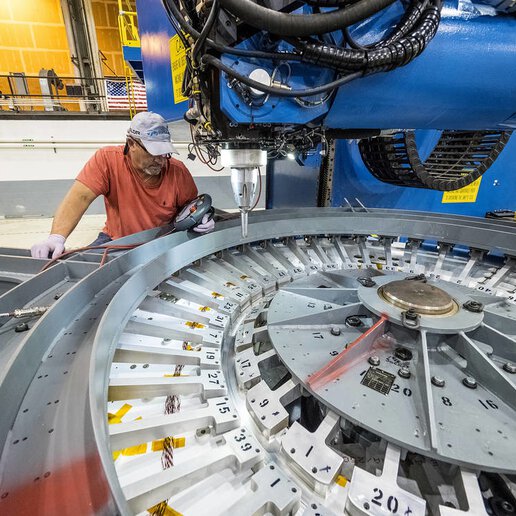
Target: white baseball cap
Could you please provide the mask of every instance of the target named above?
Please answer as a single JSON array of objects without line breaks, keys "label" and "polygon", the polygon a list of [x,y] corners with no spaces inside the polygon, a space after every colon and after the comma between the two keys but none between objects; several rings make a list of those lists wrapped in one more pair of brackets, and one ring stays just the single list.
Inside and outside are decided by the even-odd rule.
[{"label": "white baseball cap", "polygon": [[164,118],[159,114],[151,112],[140,112],[134,116],[127,132],[127,136],[134,138],[140,141],[148,152],[155,156],[178,153],[172,142],[168,126]]}]

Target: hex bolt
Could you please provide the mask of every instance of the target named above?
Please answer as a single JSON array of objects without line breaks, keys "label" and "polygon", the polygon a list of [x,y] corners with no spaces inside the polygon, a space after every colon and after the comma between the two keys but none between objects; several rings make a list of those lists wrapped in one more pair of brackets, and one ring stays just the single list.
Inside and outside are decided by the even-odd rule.
[{"label": "hex bolt", "polygon": [[378,356],[374,355],[373,355],[369,357],[368,361],[370,365],[374,366],[378,366],[380,363],[380,359]]},{"label": "hex bolt", "polygon": [[463,304],[463,308],[468,311],[475,313],[479,313],[483,311],[483,304],[479,302],[473,300],[469,300]]},{"label": "hex bolt", "polygon": [[341,330],[340,328],[336,326],[332,326],[330,331],[332,335],[337,336],[341,335]]},{"label": "hex bolt", "polygon": [[415,329],[419,327],[420,321],[420,316],[413,308],[401,313],[402,319],[402,325],[410,329]]},{"label": "hex bolt", "polygon": [[356,316],[348,316],[345,321],[346,325],[353,327],[358,327],[362,325],[362,321],[361,321],[360,317]]},{"label": "hex bolt", "polygon": [[402,347],[397,347],[395,350],[395,357],[399,359],[404,361],[408,361],[412,359],[413,355],[412,351],[406,348]]},{"label": "hex bolt", "polygon": [[503,366],[503,369],[507,372],[511,374],[515,374],[516,372],[516,364],[510,362],[506,362]]},{"label": "hex bolt", "polygon": [[426,274],[417,274],[419,275],[408,276],[404,279],[406,280],[421,281],[426,283],[427,279],[425,275]]},{"label": "hex bolt", "polygon": [[376,282],[372,279],[369,277],[361,277],[357,278],[357,280],[359,283],[365,287],[372,287],[376,286]]},{"label": "hex bolt", "polygon": [[398,371],[398,375],[403,378],[407,379],[410,378],[411,374],[411,373],[408,367],[401,367]]},{"label": "hex bolt", "polygon": [[478,385],[476,380],[472,377],[465,377],[462,382],[465,386],[472,389],[476,389]]},{"label": "hex bolt", "polygon": [[418,315],[416,311],[412,308],[405,312],[405,319],[412,321],[416,321],[418,317]]},{"label": "hex bolt", "polygon": [[445,381],[443,378],[436,376],[432,376],[431,381],[431,383],[435,386],[440,387],[444,387],[445,385]]},{"label": "hex bolt", "polygon": [[19,333],[20,332],[24,332],[30,329],[27,323],[25,322],[22,323],[20,323],[15,326],[15,332]]}]

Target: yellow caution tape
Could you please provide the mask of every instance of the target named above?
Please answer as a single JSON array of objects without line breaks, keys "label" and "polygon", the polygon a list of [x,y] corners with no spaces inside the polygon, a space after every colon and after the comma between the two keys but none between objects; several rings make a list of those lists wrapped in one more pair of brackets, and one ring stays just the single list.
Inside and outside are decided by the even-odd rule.
[{"label": "yellow caution tape", "polygon": [[132,456],[136,455],[145,454],[147,451],[147,443],[135,446],[126,448],[122,450],[122,455],[127,456]]},{"label": "yellow caution tape", "polygon": [[164,447],[164,439],[160,439],[158,440],[152,441],[151,446],[153,448],[151,448],[153,452],[160,451],[162,451]]},{"label": "yellow caution tape", "polygon": [[125,415],[132,407],[132,405],[125,403],[115,414],[111,413],[108,413],[108,424],[118,424],[122,422],[121,420]]},{"label": "yellow caution tape", "polygon": [[211,294],[213,298],[221,298],[224,297],[220,294],[216,292],[212,292],[212,294]]},{"label": "yellow caution tape", "polygon": [[211,310],[211,308],[207,306],[201,306],[200,308],[199,306],[199,311],[204,312],[212,311]]},{"label": "yellow caution tape", "polygon": [[[116,461],[120,455],[127,456],[131,456],[144,454],[149,451],[156,452],[163,451],[165,439],[160,439],[150,442],[150,448],[146,443],[113,452],[113,460]],[[185,447],[186,443],[186,437],[170,437],[172,445],[173,448],[180,448]]]}]

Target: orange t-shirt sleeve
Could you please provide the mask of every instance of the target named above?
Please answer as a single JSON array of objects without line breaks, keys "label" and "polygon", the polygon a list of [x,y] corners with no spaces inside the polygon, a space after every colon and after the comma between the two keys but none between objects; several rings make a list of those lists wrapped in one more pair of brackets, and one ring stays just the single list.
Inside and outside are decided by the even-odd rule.
[{"label": "orange t-shirt sleeve", "polygon": [[94,192],[97,196],[102,195],[108,195],[110,187],[109,176],[109,163],[105,151],[101,148],[90,158],[78,175],[76,179]]},{"label": "orange t-shirt sleeve", "polygon": [[181,207],[195,198],[198,194],[198,190],[196,186],[192,176],[185,165],[181,163],[180,169],[182,176],[182,180],[177,183],[179,183],[178,200],[178,206]]}]

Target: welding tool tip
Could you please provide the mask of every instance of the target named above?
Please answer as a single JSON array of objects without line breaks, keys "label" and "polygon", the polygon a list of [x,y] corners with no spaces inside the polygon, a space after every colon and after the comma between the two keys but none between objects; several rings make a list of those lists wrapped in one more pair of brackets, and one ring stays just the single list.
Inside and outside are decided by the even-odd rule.
[{"label": "welding tool tip", "polygon": [[242,237],[245,238],[247,237],[248,229],[248,211],[246,210],[241,210],[241,227]]}]

